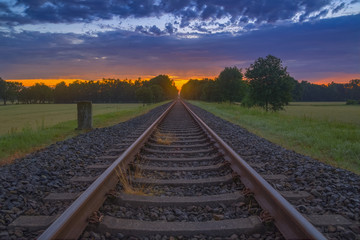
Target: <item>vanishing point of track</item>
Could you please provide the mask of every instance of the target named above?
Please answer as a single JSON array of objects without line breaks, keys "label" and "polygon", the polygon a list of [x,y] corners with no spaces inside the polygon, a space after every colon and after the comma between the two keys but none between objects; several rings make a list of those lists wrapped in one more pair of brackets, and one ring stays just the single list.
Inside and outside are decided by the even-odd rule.
[{"label": "vanishing point of track", "polygon": [[[258,174],[181,101],[178,99],[128,148],[120,156],[112,157],[113,161],[108,167],[38,239],[77,239],[87,227],[102,233],[115,234],[119,232],[136,236],[149,236],[157,234],[169,236],[190,236],[200,234],[207,236],[231,236],[235,234],[245,234],[262,233],[269,228],[280,231],[284,238],[301,239],[326,239],[323,235],[316,229]],[[122,177],[136,189],[140,189],[143,194],[134,194],[124,191],[124,184],[118,183]],[[139,206],[143,211],[151,211],[150,218],[133,216]],[[167,211],[173,211],[175,215],[161,213]],[[181,215],[185,211],[192,213],[187,215]],[[126,172],[127,176],[120,176]]]}]

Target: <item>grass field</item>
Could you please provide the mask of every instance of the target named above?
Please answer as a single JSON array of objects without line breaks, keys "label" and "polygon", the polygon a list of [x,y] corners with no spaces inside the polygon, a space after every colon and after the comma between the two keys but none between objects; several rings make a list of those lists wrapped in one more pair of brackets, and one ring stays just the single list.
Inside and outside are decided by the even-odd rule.
[{"label": "grass field", "polygon": [[[0,136],[9,133],[21,132],[25,128],[37,129],[52,126],[58,123],[77,119],[77,108],[76,104],[33,104],[27,105],[23,104],[21,105],[14,105],[0,106]],[[93,104],[93,116],[114,112],[133,110],[142,106],[142,104]]]},{"label": "grass field", "polygon": [[[77,111],[76,104],[35,104],[31,105],[14,105],[0,106],[0,165],[11,162],[15,158],[20,157],[30,152],[44,147],[55,142],[71,137],[84,132],[74,130],[77,126]],[[166,102],[150,105],[134,104],[93,104],[93,127],[97,128],[109,126],[122,122],[134,117],[145,113],[156,107]]]},{"label": "grass field", "polygon": [[345,105],[345,102],[293,102],[286,106],[286,111],[278,112],[282,115],[301,117],[328,121],[347,123],[355,124],[360,126],[360,105]]},{"label": "grass field", "polygon": [[286,111],[276,112],[266,112],[261,109],[255,108],[250,109],[244,108],[238,105],[226,103],[212,103],[196,101],[190,101],[195,105],[199,106],[213,113],[218,116],[243,127],[254,133],[288,149],[307,155],[326,163],[352,171],[360,175],[360,106],[349,106],[344,103],[335,102],[329,103],[292,103],[286,107]]}]

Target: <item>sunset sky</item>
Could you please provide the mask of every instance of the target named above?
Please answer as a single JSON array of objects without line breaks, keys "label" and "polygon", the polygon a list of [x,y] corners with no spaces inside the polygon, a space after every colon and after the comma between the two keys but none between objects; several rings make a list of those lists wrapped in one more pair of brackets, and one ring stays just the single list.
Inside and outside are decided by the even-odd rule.
[{"label": "sunset sky", "polygon": [[282,59],[289,72],[295,79],[321,83],[332,81],[345,82],[355,78],[360,78],[360,0],[264,0],[260,1],[248,0],[225,0],[221,1],[209,0],[149,0],[145,1],[131,0],[73,0],[0,0],[0,77],[6,80],[13,79],[37,79],[47,84],[48,79],[77,79],[94,80],[105,78],[135,79],[139,77],[147,79],[160,74],[169,74],[179,87],[185,79],[217,76],[224,67],[232,65],[245,69],[258,58],[271,54]]}]

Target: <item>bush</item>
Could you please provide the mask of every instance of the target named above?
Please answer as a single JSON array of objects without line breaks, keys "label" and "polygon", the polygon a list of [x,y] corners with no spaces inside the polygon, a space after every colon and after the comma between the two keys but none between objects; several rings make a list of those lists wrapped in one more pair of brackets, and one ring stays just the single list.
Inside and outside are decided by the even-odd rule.
[{"label": "bush", "polygon": [[249,94],[246,94],[242,101],[241,102],[241,106],[249,108],[254,106],[255,104],[251,97],[250,98]]},{"label": "bush", "polygon": [[355,100],[351,99],[349,99],[346,101],[346,105],[353,105],[360,104],[360,101]]}]

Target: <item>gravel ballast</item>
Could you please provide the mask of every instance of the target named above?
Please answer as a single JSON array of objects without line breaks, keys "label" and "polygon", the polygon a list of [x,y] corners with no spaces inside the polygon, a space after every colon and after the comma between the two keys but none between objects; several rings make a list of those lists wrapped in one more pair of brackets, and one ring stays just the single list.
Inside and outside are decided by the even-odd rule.
[{"label": "gravel ballast", "polygon": [[[146,114],[111,127],[97,129],[64,141],[58,142],[48,147],[28,155],[22,159],[18,159],[12,164],[0,167],[0,239],[34,238],[39,233],[35,232],[29,233],[20,228],[11,229],[7,226],[21,215],[56,215],[62,212],[71,202],[47,202],[43,200],[50,192],[76,192],[83,191],[90,184],[86,183],[72,183],[70,179],[76,176],[100,175],[101,170],[87,169],[88,165],[105,163],[97,157],[103,155],[115,145],[120,143],[138,129],[148,126],[164,111],[168,104],[152,110]],[[255,170],[262,174],[285,174],[286,179],[270,183],[279,191],[307,191],[314,197],[290,201],[302,214],[339,214],[352,221],[360,222],[360,176],[345,170],[333,167],[297,153],[287,150],[253,134],[241,127],[217,117],[210,113],[189,104],[193,111],[197,114],[247,162],[256,165]],[[360,227],[334,226],[321,227],[322,232],[331,239],[360,239]],[[201,189],[193,189],[194,192],[200,192],[205,195],[212,195],[216,191],[231,192],[235,190],[241,191],[242,187],[229,184],[229,186],[214,186]],[[158,190],[165,196],[183,196],[185,191],[180,187],[164,189],[160,186]],[[266,239],[262,236],[240,236],[234,235],[226,239]],[[93,236],[85,231],[83,238],[100,239],[105,236]],[[154,216],[149,212],[146,216],[159,218],[168,217],[177,213]],[[147,239],[172,239],[165,236],[152,236]],[[185,162],[183,163],[173,163],[173,166],[194,166]],[[108,239],[121,239],[121,235],[115,236],[109,234]],[[207,239],[207,236],[194,236],[194,239]],[[166,166],[166,163],[158,162],[154,166]],[[268,239],[274,239],[280,237],[276,235]],[[138,213],[141,209],[130,210]],[[188,210],[179,209],[184,213]],[[122,214],[123,208],[117,214]],[[200,162],[197,166],[205,165]],[[220,213],[226,215],[226,211]],[[184,214],[184,218],[189,216]]]},{"label": "gravel ballast", "polygon": [[[160,233],[160,239],[177,239],[179,235],[184,235],[188,239],[199,239],[194,235],[201,234],[209,235],[199,238],[209,240],[210,236],[223,238],[234,234],[245,233],[249,234],[257,232],[261,237],[275,235],[278,231],[274,228],[270,229],[271,221],[265,223],[261,221],[262,210],[257,203],[252,194],[245,190],[239,178],[232,170],[228,164],[209,164],[215,159],[224,160],[224,156],[207,136],[205,132],[198,131],[197,125],[180,102],[177,102],[167,117],[159,126],[151,138],[156,141],[147,142],[135,159],[137,163],[132,163],[128,169],[130,181],[121,180],[116,191],[105,202],[99,211],[105,221],[87,227],[88,233],[96,233],[103,237],[107,232],[113,234],[122,233],[127,240],[133,235],[141,239],[154,239],[149,236]],[[192,164],[187,167],[154,167],[149,163],[154,162],[186,162]],[[202,139],[206,144],[183,145],[186,139]],[[158,132],[162,133],[167,132],[174,140],[161,144],[161,136]],[[196,164],[200,159],[208,164],[200,167]]]},{"label": "gravel ballast", "polygon": [[[251,133],[239,126],[222,119],[198,107],[188,103],[191,109],[211,128],[225,141],[246,161],[250,164],[256,165],[255,170],[262,175],[270,175],[281,174],[286,176],[286,179],[280,181],[272,182],[274,188],[280,191],[307,191],[314,197],[291,201],[298,211],[305,215],[316,214],[338,214],[358,224],[360,220],[360,176],[347,170],[336,168],[318,161],[311,158],[283,148]],[[328,226],[320,228],[323,234],[331,239],[360,239],[360,225],[350,227],[336,226]]]},{"label": "gravel ballast", "polygon": [[35,238],[38,233],[29,233],[19,228],[11,229],[8,225],[21,215],[56,215],[62,212],[71,204],[71,201],[63,202],[47,202],[43,200],[50,192],[62,193],[77,192],[85,190],[91,183],[74,183],[70,179],[77,176],[98,176],[103,171],[87,169],[86,166],[105,163],[97,157],[105,155],[107,150],[120,143],[137,130],[147,128],[170,104],[165,104],[154,109],[143,115],[113,126],[94,130],[60,142],[51,145],[43,149],[16,160],[12,164],[0,167],[0,239]]}]

